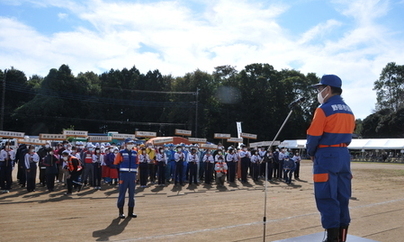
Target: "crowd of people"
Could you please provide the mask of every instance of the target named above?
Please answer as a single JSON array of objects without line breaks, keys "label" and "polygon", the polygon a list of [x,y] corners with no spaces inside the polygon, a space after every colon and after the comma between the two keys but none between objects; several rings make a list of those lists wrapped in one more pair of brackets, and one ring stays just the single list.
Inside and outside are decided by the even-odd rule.
[{"label": "crowd of people", "polygon": [[[186,183],[197,186],[203,183],[207,185],[215,184],[220,188],[227,182],[234,185],[238,179],[241,183],[247,183],[250,178],[254,183],[266,179],[270,181],[276,180],[291,184],[292,178],[299,179],[300,164],[301,158],[298,153],[293,154],[289,149],[277,149],[273,152],[263,147],[249,148],[242,144],[238,148],[231,146],[226,149],[220,144],[215,150],[198,148],[198,145],[170,144],[155,146],[149,142],[145,144],[135,144],[130,148],[137,152],[138,174],[136,182],[142,189],[150,185],[165,186],[172,183],[176,186],[182,186]],[[67,190],[66,195],[70,195],[74,191],[79,191],[84,188],[90,188],[98,190],[105,184],[118,187],[120,180],[119,165],[116,161],[116,157],[125,145],[102,143],[85,143],[80,141],[72,143],[65,141],[53,145],[49,142],[41,147],[30,145],[20,144],[15,150],[7,142],[0,150],[0,185],[2,193],[8,193],[12,188],[12,171],[16,170],[19,187],[26,187],[28,192],[33,192],[38,184],[35,182],[39,179],[39,184],[47,188],[49,192],[55,191],[55,183],[61,183]]]}]

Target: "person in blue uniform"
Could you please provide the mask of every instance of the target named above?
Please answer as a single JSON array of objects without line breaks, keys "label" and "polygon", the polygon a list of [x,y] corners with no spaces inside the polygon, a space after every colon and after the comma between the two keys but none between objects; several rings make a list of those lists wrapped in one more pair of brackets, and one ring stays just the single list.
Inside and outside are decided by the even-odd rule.
[{"label": "person in blue uniform", "polygon": [[182,147],[180,146],[177,147],[177,151],[174,155],[175,163],[175,170],[174,181],[176,186],[178,183],[182,186],[184,185],[183,182],[184,178],[183,173],[183,165],[185,161],[186,158],[184,152],[183,154]]},{"label": "person in blue uniform", "polygon": [[38,155],[35,151],[35,147],[34,146],[30,146],[28,150],[30,151],[25,155],[25,165],[27,184],[27,192],[31,192],[35,191],[36,185],[36,177],[38,164],[40,160],[39,156]]},{"label": "person in blue uniform", "polygon": [[8,193],[11,188],[12,182],[12,171],[14,167],[15,156],[16,156],[15,152],[10,146],[9,142],[6,142],[5,146],[0,152],[0,186],[3,194],[4,193]]},{"label": "person in blue uniform", "polygon": [[135,204],[135,198],[134,200],[135,191],[136,175],[138,166],[137,153],[134,149],[135,145],[134,141],[130,139],[125,139],[125,148],[119,151],[116,156],[114,162],[115,165],[119,165],[120,178],[119,183],[119,194],[117,204],[119,211],[119,218],[125,218],[123,208],[125,201],[125,197],[127,191],[128,193],[128,212],[130,217],[135,217],[136,219],[137,215],[133,213]]},{"label": "person in blue uniform", "polygon": [[194,185],[198,185],[197,178],[197,165],[199,162],[199,158],[198,156],[195,148],[192,148],[190,154],[188,154],[187,161],[187,162],[189,166],[189,185],[193,185],[191,184],[194,183]]},{"label": "person in blue uniform", "polygon": [[291,184],[292,176],[294,172],[295,168],[295,163],[294,159],[289,156],[284,156],[283,169],[284,171],[285,181],[287,184]]},{"label": "person in blue uniform", "polygon": [[350,223],[349,204],[349,200],[351,196],[351,182],[350,155],[347,146],[350,144],[355,126],[355,118],[349,106],[345,103],[341,97],[342,89],[342,80],[337,75],[324,75],[318,84],[314,85],[318,92],[317,97],[320,105],[315,111],[313,119],[311,124],[307,131],[307,151],[313,162],[313,174],[315,198],[317,207],[321,215],[322,226],[327,230],[327,242],[334,241],[342,242],[346,240],[347,231]]},{"label": "person in blue uniform", "polygon": [[158,168],[158,186],[165,186],[166,179],[166,175],[167,157],[166,153],[164,152],[164,148],[160,147],[158,150],[158,152],[156,155],[156,160]]}]

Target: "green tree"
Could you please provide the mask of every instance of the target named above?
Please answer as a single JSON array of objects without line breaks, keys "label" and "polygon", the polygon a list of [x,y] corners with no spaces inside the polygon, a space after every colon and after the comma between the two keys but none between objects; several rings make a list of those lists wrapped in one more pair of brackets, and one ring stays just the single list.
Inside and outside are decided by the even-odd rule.
[{"label": "green tree", "polygon": [[376,109],[379,110],[383,109],[388,108],[395,112],[403,106],[404,102],[404,65],[397,65],[393,62],[386,65],[383,69],[378,80],[374,82],[374,90],[376,90],[377,100]]}]

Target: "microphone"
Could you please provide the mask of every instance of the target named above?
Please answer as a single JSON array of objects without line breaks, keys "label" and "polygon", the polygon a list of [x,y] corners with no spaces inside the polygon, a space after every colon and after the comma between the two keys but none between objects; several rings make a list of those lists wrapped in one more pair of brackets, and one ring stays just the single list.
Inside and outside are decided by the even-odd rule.
[{"label": "microphone", "polygon": [[288,105],[289,108],[293,108],[299,104],[299,103],[304,101],[305,99],[305,97],[301,97],[297,99],[292,102]]}]

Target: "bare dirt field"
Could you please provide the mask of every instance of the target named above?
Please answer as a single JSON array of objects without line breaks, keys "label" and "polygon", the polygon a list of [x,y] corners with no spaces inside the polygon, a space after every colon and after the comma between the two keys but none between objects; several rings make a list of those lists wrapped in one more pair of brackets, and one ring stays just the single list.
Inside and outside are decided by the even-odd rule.
[{"label": "bare dirt field", "polygon": [[[186,186],[179,188],[173,186],[159,187],[152,185],[146,188],[137,188],[135,211],[139,218],[118,219],[116,204],[118,193],[117,188],[106,185],[99,192],[88,188],[69,197],[63,196],[65,189],[59,185],[54,192],[48,193],[45,188],[37,186],[36,192],[27,193],[25,189],[15,187],[10,193],[0,195],[0,241],[263,241],[264,191],[263,183],[245,185],[239,184],[233,187],[226,184],[226,188],[208,187],[201,185],[194,187]],[[384,242],[404,242],[404,164],[356,163],[352,164],[353,177],[353,194],[350,204],[352,221],[348,234]],[[313,197],[313,187],[311,171],[312,165],[310,161],[304,161],[301,166],[301,180],[295,181],[289,186],[282,182],[268,183],[267,206],[266,241],[279,240],[323,231]]]}]

